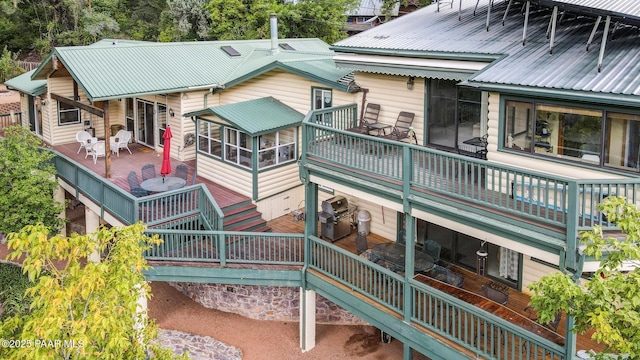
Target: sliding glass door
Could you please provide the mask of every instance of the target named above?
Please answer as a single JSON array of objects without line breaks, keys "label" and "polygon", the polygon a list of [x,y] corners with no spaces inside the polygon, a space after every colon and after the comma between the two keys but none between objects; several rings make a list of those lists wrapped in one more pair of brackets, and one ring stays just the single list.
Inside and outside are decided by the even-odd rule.
[{"label": "sliding glass door", "polygon": [[154,103],[142,100],[137,100],[137,140],[141,143],[151,147],[155,146],[154,129]]}]

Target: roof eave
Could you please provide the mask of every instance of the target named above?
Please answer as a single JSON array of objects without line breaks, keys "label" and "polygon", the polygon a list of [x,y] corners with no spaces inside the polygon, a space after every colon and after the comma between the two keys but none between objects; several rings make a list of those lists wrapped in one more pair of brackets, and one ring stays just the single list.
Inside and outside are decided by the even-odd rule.
[{"label": "roof eave", "polygon": [[543,88],[520,85],[500,84],[475,82],[470,80],[461,83],[460,86],[466,86],[485,91],[496,91],[504,94],[523,95],[537,97],[541,97],[562,99],[580,102],[601,103],[607,105],[627,106],[640,107],[640,97],[632,95],[593,92],[567,89],[559,89]]}]

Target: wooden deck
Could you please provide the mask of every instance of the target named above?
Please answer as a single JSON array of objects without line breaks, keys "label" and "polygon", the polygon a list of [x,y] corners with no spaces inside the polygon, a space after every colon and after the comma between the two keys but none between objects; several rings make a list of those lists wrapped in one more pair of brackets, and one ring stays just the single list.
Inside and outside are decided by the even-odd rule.
[{"label": "wooden deck", "polygon": [[[462,287],[464,289],[477,294],[482,294],[482,286],[491,280],[459,266],[449,265],[453,271],[464,276],[464,283]],[[267,222],[275,233],[304,233],[304,221],[294,221],[293,216],[283,216]],[[508,308],[526,317],[531,316],[525,309],[529,304],[531,298],[526,294],[511,288],[506,289],[509,299],[506,305]],[[591,332],[577,337],[577,349],[592,349],[598,352],[604,350],[603,346],[590,339]],[[357,254],[355,240],[357,234],[354,230],[350,235],[335,242],[333,244],[352,253]],[[378,244],[392,241],[373,233],[366,236],[369,249]],[[558,328],[558,334],[565,334],[565,322],[563,317]]]},{"label": "wooden deck", "polygon": [[[159,177],[162,160],[162,153],[157,153],[153,149],[137,144],[130,144],[129,148],[133,154],[129,154],[126,150],[120,151],[120,156],[111,155],[111,177],[109,180],[129,193],[129,188],[127,177],[130,171],[136,172],[141,179],[140,169],[144,165],[150,163],[155,165]],[[205,184],[216,201],[222,209],[231,206],[251,200],[250,198],[239,193],[203,178],[197,175],[195,182]],[[52,148],[78,162],[87,168],[101,176],[105,177],[105,158],[98,158],[95,165],[91,157],[85,158],[85,152],[83,148],[78,154],[79,143],[63,144]],[[191,184],[193,174],[196,171],[195,160],[182,162],[172,159],[171,164],[174,171],[177,165],[182,164],[186,165],[189,169],[189,175],[187,184]]]}]

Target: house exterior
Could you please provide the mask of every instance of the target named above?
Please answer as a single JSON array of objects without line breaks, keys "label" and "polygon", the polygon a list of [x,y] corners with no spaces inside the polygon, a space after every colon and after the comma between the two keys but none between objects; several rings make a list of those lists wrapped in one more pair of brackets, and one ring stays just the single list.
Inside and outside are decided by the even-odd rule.
[{"label": "house exterior", "polygon": [[[47,93],[30,92],[42,98],[42,138],[51,143],[70,143],[87,120],[98,136],[107,134],[112,123],[131,129],[137,142],[159,150],[165,122],[175,129],[172,153],[179,159],[197,159],[198,173],[250,195],[254,201],[296,207],[302,199],[306,206],[305,235],[222,232],[220,211],[199,186],[138,199],[117,189],[107,180],[82,172],[82,165],[58,156],[55,164],[66,189],[94,204],[93,211],[109,223],[142,221],[161,228],[148,230],[166,241],[145,256],[157,266],[147,273],[149,280],[298,288],[301,350],[308,351],[315,345],[316,297],[321,295],[397,340],[404,344],[406,360],[415,350],[433,359],[575,359],[577,337],[568,332],[545,337],[487,309],[480,309],[419,279],[430,263],[426,260],[427,239],[441,246],[440,259],[523,293],[539,277],[562,269],[577,281],[597,264],[580,253],[579,232],[600,224],[608,235],[619,232],[596,208],[604,195],[623,195],[638,206],[637,125],[640,120],[639,11],[633,0],[601,5],[588,0],[481,2],[466,0],[446,4],[439,2],[336,43],[331,48],[308,39],[286,39],[291,51],[264,41],[163,44],[107,41],[83,48],[58,48],[30,77],[47,83]],[[321,202],[340,195],[370,214],[370,231],[403,247],[387,268],[323,239],[319,230]],[[380,104],[379,123],[393,125],[401,112],[413,113],[411,136],[396,139],[353,132],[367,103]],[[186,230],[176,210],[162,218],[155,212],[139,215],[142,209],[183,200],[196,197],[186,212],[199,220]],[[296,191],[305,192],[289,204],[283,196]],[[611,22],[619,22],[611,39]],[[217,66],[201,67],[204,61],[212,61]],[[570,329],[573,319],[568,318],[564,329]],[[197,243],[206,242],[205,252]]]},{"label": "house exterior", "polygon": [[[104,40],[89,46],[56,48],[38,69],[7,82],[9,86],[21,91],[24,119],[44,141],[53,146],[75,142],[77,131],[88,130],[98,138],[106,138],[122,128],[132,132],[134,141],[158,152],[163,151],[163,133],[170,124],[173,135],[171,155],[181,161],[197,159],[197,174],[250,197],[267,220],[288,213],[303,204],[303,188],[298,176],[297,160],[300,153],[300,124],[305,114],[312,109],[353,102],[358,89],[350,75],[351,71],[336,68],[327,44],[317,39],[275,39],[243,41],[176,43],[152,43],[116,40]],[[230,105],[235,114],[220,121],[218,110],[223,112]],[[278,106],[261,108],[270,103]]]},{"label": "house exterior", "polygon": [[[454,154],[477,155],[478,146],[467,140],[484,136],[487,140],[482,156],[490,164],[503,164],[574,179],[636,179],[638,172],[638,107],[640,99],[637,52],[631,50],[640,47],[636,33],[638,22],[638,7],[631,5],[594,5],[578,1],[532,2],[488,6],[476,5],[476,1],[462,1],[456,6],[432,6],[334,44],[335,60],[339,67],[356,71],[356,78],[368,102],[380,104],[382,117],[391,124],[399,111],[413,111],[416,115],[414,126],[418,144]],[[489,247],[489,273],[524,290],[527,284],[549,271],[538,260],[559,265],[558,254],[541,253],[523,243],[468,227],[464,221],[455,222],[426,213],[416,217],[419,242],[432,236],[440,238],[452,261],[459,257],[465,266],[475,268],[475,251],[482,246]],[[404,227],[400,222],[394,224],[394,215],[373,216],[371,228],[375,233],[379,228]],[[512,250],[522,255],[513,265],[504,264],[504,254]],[[340,188],[358,198],[357,190],[330,182],[328,186]],[[618,21],[615,37],[607,36],[610,21]],[[519,180],[511,184],[518,192]],[[594,13],[602,17],[602,22],[596,16],[582,17]],[[503,266],[512,267],[512,273],[507,273]],[[591,42],[589,52],[584,49]],[[549,26],[550,41],[546,35]],[[590,38],[592,29],[596,37]]]}]

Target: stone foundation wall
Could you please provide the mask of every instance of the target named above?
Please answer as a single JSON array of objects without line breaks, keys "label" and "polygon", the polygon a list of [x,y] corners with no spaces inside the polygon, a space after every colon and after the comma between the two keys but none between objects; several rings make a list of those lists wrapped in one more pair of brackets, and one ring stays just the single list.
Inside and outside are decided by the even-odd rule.
[{"label": "stone foundation wall", "polygon": [[[169,284],[182,292],[187,296],[205,307],[226,312],[235,313],[250,318],[260,320],[285,321],[299,321],[300,307],[300,288],[292,287],[257,286],[191,283],[171,283]],[[343,325],[369,325],[365,321],[338,306],[320,295],[316,295],[316,323]]]}]

